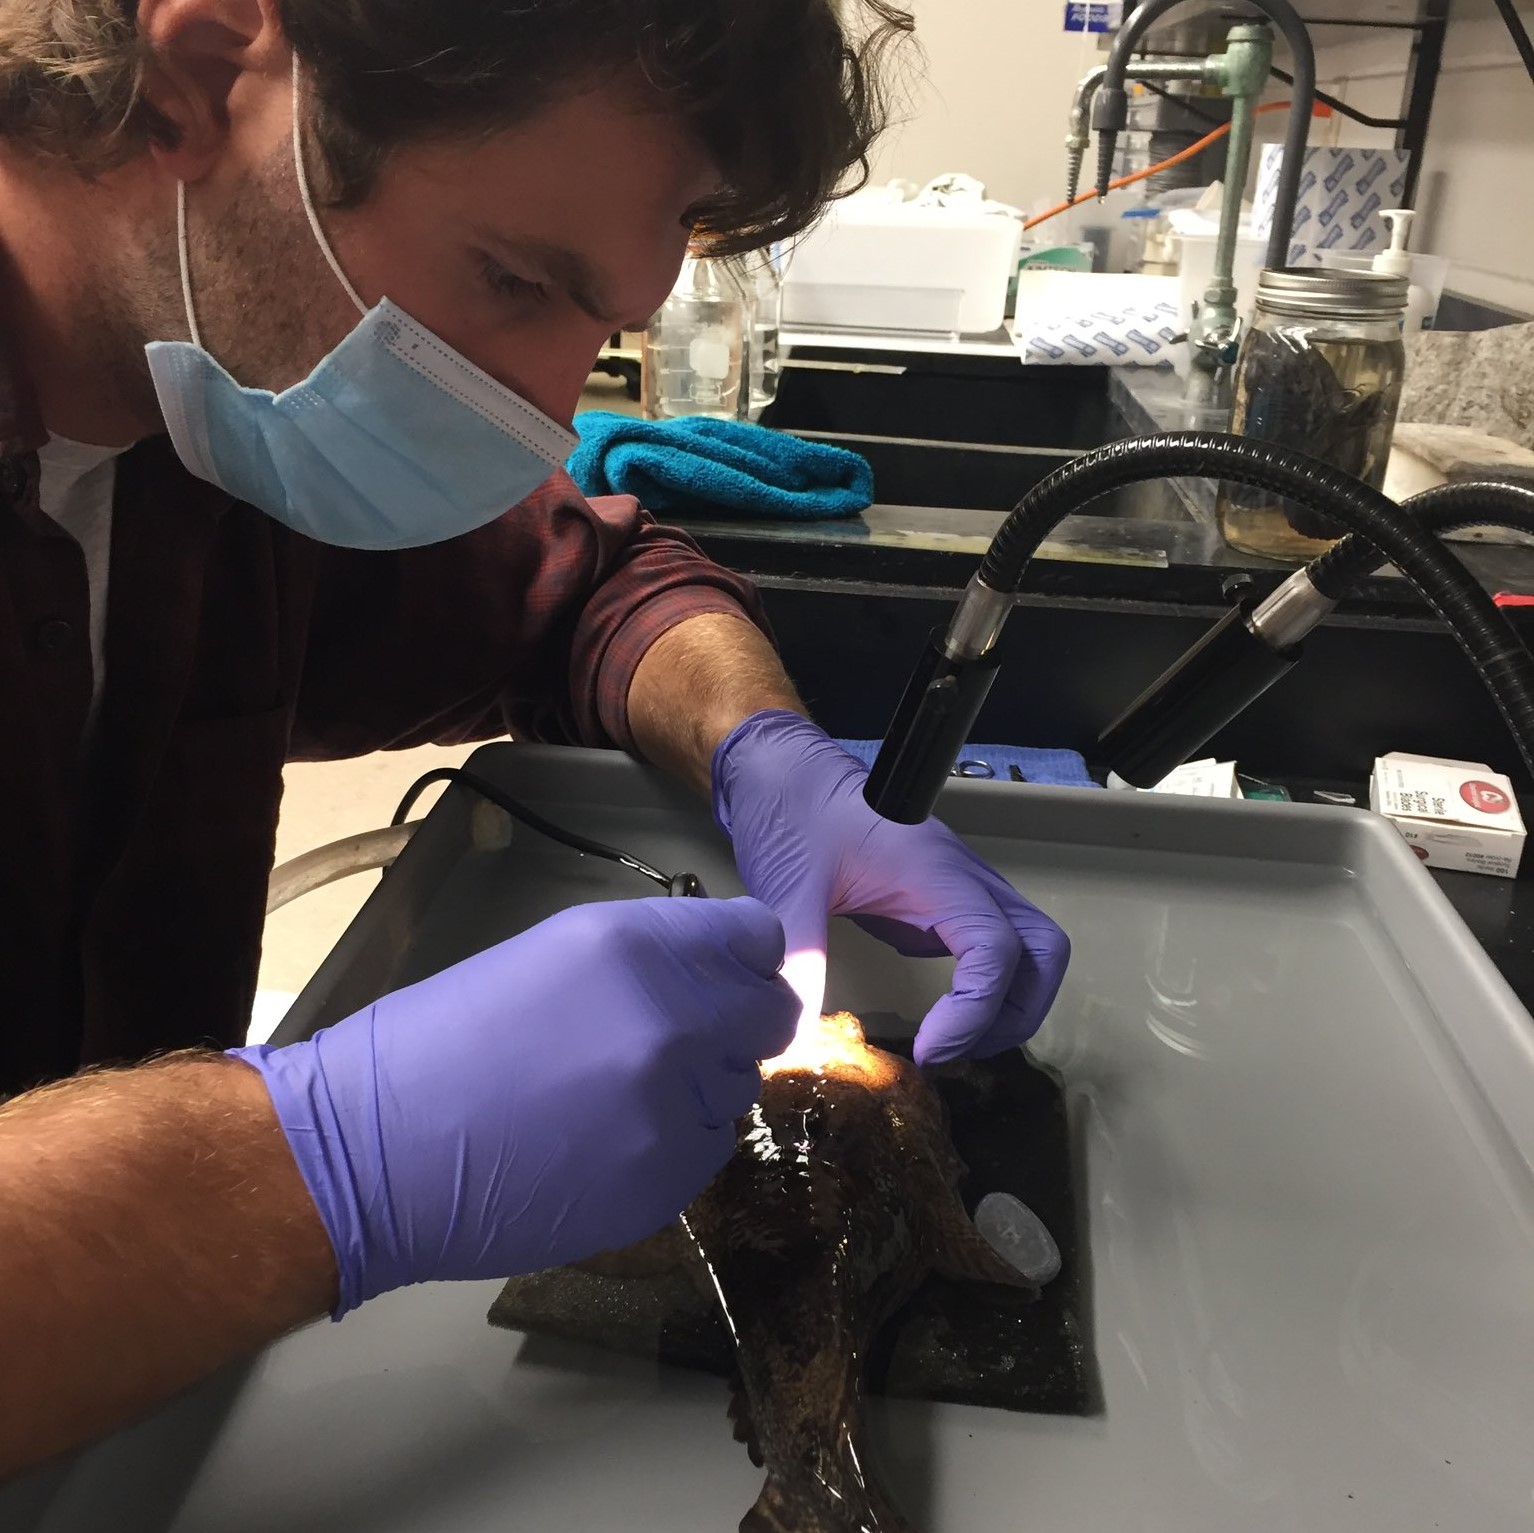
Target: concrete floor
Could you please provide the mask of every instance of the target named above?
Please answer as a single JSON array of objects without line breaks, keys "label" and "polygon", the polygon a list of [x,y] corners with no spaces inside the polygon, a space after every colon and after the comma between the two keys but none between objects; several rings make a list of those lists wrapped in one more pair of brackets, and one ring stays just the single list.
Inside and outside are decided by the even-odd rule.
[{"label": "concrete floor", "polygon": [[[387,825],[406,789],[421,775],[437,766],[462,764],[473,747],[383,753],[346,762],[292,765],[287,769],[276,853],[277,864],[344,837]],[[253,1040],[263,1039],[323,960],[377,884],[378,874],[360,875],[311,893],[270,917],[266,926]],[[594,375],[581,408],[639,413],[620,381]],[[422,800],[423,809],[441,789],[435,789]]]}]

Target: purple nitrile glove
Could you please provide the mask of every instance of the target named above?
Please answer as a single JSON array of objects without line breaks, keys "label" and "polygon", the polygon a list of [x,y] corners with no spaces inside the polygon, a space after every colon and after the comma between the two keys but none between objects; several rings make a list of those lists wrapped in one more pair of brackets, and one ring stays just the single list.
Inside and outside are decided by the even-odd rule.
[{"label": "purple nitrile glove", "polygon": [[340,1280],[336,1317],[387,1290],[426,1280],[504,1277],[561,1265],[644,1238],[675,1218],[721,1168],[736,1147],[735,1120],[747,1113],[762,1089],[758,1061],[779,1055],[791,1039],[799,1004],[782,977],[783,933],[776,916],[755,901],[663,898],[576,907],[413,987],[391,995],[302,1044],[230,1050],[259,1071],[336,1253]]},{"label": "purple nitrile glove", "polygon": [[865,768],[812,723],[789,711],[767,710],[744,721],[720,745],[712,762],[715,817],[733,840],[737,864],[748,891],[778,913],[788,939],[785,973],[796,982],[807,1008],[820,1005],[796,960],[825,952],[829,915],[846,915],[906,956],[931,957],[951,954],[957,959],[952,991],[931,1009],[914,1045],[918,1064],[936,1063],[963,1056],[987,1057],[1024,1042],[1037,1031],[1058,993],[1070,956],[1069,939],[1052,920],[1025,900],[937,820],[907,827],[882,819],[864,801]]}]

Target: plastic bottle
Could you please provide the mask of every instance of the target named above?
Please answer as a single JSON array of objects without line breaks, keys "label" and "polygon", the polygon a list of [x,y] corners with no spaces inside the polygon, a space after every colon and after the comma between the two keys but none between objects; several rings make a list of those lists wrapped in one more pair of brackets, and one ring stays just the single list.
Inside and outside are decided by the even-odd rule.
[{"label": "plastic bottle", "polygon": [[1434,304],[1426,287],[1414,281],[1414,263],[1412,254],[1406,248],[1415,214],[1411,209],[1386,209],[1380,215],[1391,229],[1390,247],[1373,256],[1372,270],[1383,275],[1406,278],[1410,284],[1404,325],[1404,334],[1416,334],[1425,328]]},{"label": "plastic bottle", "polygon": [[642,409],[647,419],[699,416],[738,419],[749,399],[751,304],[729,262],[699,257],[688,257],[672,293],[650,323],[646,333],[642,370]]}]

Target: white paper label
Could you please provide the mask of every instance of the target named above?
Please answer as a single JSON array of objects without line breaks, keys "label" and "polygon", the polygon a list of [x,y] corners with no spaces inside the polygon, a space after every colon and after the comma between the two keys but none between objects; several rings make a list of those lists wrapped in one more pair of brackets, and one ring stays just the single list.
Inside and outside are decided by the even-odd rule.
[{"label": "white paper label", "polygon": [[728,378],[730,371],[730,348],[721,331],[711,330],[701,334],[691,342],[689,349],[689,365],[694,374],[701,378],[717,381],[722,381]]}]

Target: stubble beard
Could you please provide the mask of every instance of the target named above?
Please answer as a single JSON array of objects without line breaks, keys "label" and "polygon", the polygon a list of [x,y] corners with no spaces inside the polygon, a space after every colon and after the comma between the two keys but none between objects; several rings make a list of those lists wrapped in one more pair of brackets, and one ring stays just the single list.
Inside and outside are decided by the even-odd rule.
[{"label": "stubble beard", "polygon": [[[279,150],[248,179],[231,203],[214,217],[199,208],[196,187],[188,188],[188,239],[192,297],[202,344],[241,385],[277,392],[307,377],[328,347],[321,336],[334,331],[337,314],[351,306],[315,243],[297,191],[290,150]],[[127,291],[128,322],[120,327],[136,334],[135,353],[141,362],[144,342],[157,339],[191,339],[182,292],[177,235],[173,216],[168,228],[154,231],[145,242]]]}]

